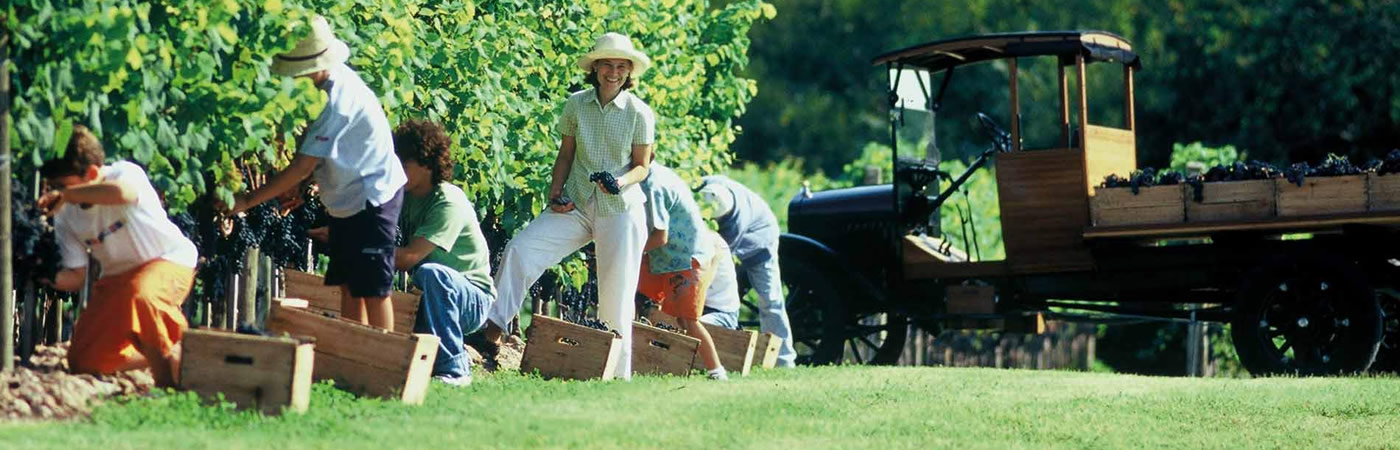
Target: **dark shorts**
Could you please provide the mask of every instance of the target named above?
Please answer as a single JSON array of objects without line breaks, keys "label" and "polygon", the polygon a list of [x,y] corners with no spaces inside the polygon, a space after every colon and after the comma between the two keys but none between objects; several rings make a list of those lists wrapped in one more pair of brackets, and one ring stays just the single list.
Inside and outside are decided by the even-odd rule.
[{"label": "dark shorts", "polygon": [[329,236],[329,264],[325,278],[325,285],[332,286],[346,285],[353,297],[385,297],[390,294],[394,275],[397,223],[403,200],[403,192],[401,188],[390,201],[378,206],[372,206],[367,201],[365,209],[347,218],[332,217],[328,220]]}]

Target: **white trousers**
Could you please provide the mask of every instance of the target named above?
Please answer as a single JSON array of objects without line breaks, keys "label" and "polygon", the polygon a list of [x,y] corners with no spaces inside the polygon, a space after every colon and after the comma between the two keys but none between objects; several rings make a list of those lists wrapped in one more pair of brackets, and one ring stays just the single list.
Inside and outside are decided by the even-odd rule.
[{"label": "white trousers", "polygon": [[518,314],[530,288],[547,269],[559,263],[561,259],[593,241],[596,249],[598,284],[598,319],[619,333],[622,338],[622,358],[615,373],[616,378],[631,379],[632,322],[635,315],[634,297],[638,282],[640,265],[647,232],[643,204],[630,205],[624,213],[600,217],[596,216],[596,202],[591,202],[567,213],[558,213],[546,210],[510,241],[506,248],[494,281],[498,296],[488,315],[488,320],[504,330]]}]

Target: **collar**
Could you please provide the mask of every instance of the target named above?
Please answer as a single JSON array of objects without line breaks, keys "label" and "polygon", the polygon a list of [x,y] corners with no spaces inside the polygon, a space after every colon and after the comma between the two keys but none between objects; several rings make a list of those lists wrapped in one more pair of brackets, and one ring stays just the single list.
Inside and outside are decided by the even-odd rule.
[{"label": "collar", "polygon": [[[609,104],[613,105],[620,109],[624,108],[625,104],[624,96],[631,95],[628,91],[624,89],[619,92]],[[589,96],[590,101],[602,108],[606,106],[601,104],[598,98],[598,89],[595,87],[589,89]]]}]

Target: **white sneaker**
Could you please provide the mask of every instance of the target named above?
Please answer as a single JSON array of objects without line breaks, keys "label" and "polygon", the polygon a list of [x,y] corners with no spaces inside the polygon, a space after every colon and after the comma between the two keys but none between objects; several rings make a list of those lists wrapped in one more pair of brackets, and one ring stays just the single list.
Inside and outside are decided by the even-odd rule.
[{"label": "white sneaker", "polygon": [[729,379],[727,375],[727,371],[722,368],[712,370],[708,371],[708,378],[712,380],[722,381],[726,381]]},{"label": "white sneaker", "polygon": [[448,375],[435,375],[433,378],[446,384],[453,387],[465,387],[471,385],[472,379],[470,375],[459,377]]}]

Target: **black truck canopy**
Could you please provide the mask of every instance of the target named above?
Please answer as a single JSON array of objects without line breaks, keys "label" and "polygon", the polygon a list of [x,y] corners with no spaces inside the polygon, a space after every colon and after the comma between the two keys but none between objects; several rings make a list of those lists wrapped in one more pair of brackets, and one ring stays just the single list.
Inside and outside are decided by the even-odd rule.
[{"label": "black truck canopy", "polygon": [[891,63],[925,69],[932,73],[961,65],[1013,57],[1059,55],[1061,64],[1073,64],[1075,54],[1083,54],[1086,63],[1107,61],[1116,62],[1129,66],[1136,70],[1142,67],[1128,40],[1114,34],[1102,31],[1046,31],[1034,32],[1002,33],[968,36],[930,42],[893,51],[877,56],[872,63],[876,65]]}]

